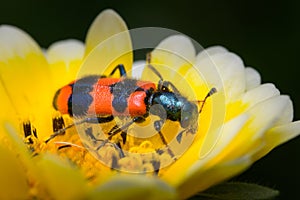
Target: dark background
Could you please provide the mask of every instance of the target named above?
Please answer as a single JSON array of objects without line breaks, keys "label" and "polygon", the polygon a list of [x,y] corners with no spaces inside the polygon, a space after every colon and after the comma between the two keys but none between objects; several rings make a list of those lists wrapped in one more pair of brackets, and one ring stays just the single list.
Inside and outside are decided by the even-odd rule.
[{"label": "dark background", "polygon": [[[241,56],[247,66],[253,66],[261,73],[263,82],[274,82],[282,93],[290,95],[294,103],[295,113],[295,119],[300,119],[300,99],[299,68],[300,22],[300,6],[297,1],[287,0],[279,2],[269,1],[207,1],[160,1],[152,0],[143,2],[133,1],[107,1],[95,0],[85,1],[81,0],[65,1],[52,0],[47,1],[35,0],[12,0],[1,2],[0,23],[16,25],[30,34],[41,46],[46,48],[55,41],[70,38],[84,40],[86,32],[90,24],[100,11],[106,8],[114,8],[124,19],[130,28],[134,28],[147,26],[162,27],[176,30],[185,34],[197,41],[205,47],[218,44],[222,45]],[[300,161],[299,157],[300,151],[300,137],[278,148],[256,163],[246,172],[239,176],[237,180],[253,182],[272,187],[281,190],[281,199],[299,199],[300,179]]]}]

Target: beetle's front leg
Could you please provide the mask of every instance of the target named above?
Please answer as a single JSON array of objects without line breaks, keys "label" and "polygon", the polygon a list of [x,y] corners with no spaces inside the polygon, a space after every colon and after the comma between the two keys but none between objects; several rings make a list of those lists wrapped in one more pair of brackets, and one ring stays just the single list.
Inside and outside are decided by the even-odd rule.
[{"label": "beetle's front leg", "polygon": [[169,146],[165,137],[161,131],[163,125],[165,121],[163,120],[158,120],[154,122],[154,127],[155,129],[158,133],[164,145],[167,147],[168,151],[168,152],[173,159],[176,159],[174,152],[171,150]]}]

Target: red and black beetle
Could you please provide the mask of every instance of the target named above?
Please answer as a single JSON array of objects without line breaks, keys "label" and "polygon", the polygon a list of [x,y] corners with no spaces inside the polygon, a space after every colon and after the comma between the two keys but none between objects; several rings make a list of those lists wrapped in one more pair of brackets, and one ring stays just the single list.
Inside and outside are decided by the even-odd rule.
[{"label": "red and black beetle", "polygon": [[[180,144],[183,132],[196,133],[198,126],[198,117],[207,98],[211,95],[216,92],[216,88],[212,88],[203,100],[198,102],[203,102],[199,110],[196,101],[190,101],[180,93],[172,83],[164,80],[158,71],[152,66],[149,61],[147,65],[160,79],[158,84],[147,81],[138,80],[126,77],[125,67],[121,64],[115,67],[108,77],[104,76],[91,75],[72,82],[58,90],[55,95],[53,102],[54,108],[64,114],[68,114],[72,116],[84,117],[84,120],[78,123],[106,123],[112,121],[115,117],[128,116],[133,119],[122,127],[114,126],[109,133],[108,141],[116,134],[121,132],[132,124],[142,122],[151,114],[161,117],[163,111],[166,115],[166,118],[155,121],[154,126],[156,130],[160,135],[165,145],[168,145],[161,131],[162,126],[166,120],[177,121],[184,130],[178,134],[177,139]],[[63,132],[69,126],[53,134],[47,141]],[[119,70],[121,78],[115,78],[109,77]],[[159,105],[164,109],[149,109],[154,105]]]}]

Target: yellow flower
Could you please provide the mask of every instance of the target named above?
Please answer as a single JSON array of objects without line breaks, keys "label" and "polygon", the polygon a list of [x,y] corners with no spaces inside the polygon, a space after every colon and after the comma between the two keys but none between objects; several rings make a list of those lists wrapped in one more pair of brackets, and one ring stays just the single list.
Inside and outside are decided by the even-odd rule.
[{"label": "yellow flower", "polygon": [[[293,108],[289,97],[280,94],[273,84],[261,84],[260,75],[252,68],[246,67],[238,56],[221,47],[211,47],[202,51],[197,55],[190,39],[180,35],[171,36],[165,39],[152,51],[150,63],[160,72],[164,79],[173,83],[192,102],[202,101],[211,88],[217,88],[217,92],[208,98],[199,117],[199,125],[196,134],[182,134],[178,143],[178,132],[182,130],[178,123],[167,120],[161,135],[156,134],[144,139],[140,136],[148,133],[153,124],[146,120],[143,131],[135,131],[140,127],[136,125],[129,128],[126,143],[120,135],[113,136],[112,141],[101,145],[103,142],[86,136],[89,129],[94,137],[99,135],[97,127],[107,134],[110,124],[101,125],[85,123],[66,129],[66,133],[50,138],[54,132],[74,122],[70,116],[61,114],[53,108],[52,103],[56,91],[63,86],[80,77],[94,73],[108,75],[117,64],[123,64],[127,72],[131,70],[133,63],[132,44],[126,24],[113,10],[105,10],[97,17],[88,31],[85,45],[76,40],[68,40],[55,43],[44,53],[29,35],[14,27],[5,25],[0,27],[0,91],[1,97],[0,132],[0,157],[3,164],[0,165],[0,185],[2,189],[0,199],[95,199],[99,198],[122,199],[185,199],[218,183],[228,179],[248,168],[252,163],[265,155],[275,147],[299,135],[300,121],[292,122]],[[159,77],[145,66],[141,78],[157,83]],[[126,156],[121,156],[118,148],[113,143],[124,142],[121,146]],[[162,141],[162,134],[168,145],[165,147]]]},{"label": "yellow flower", "polygon": [[[290,98],[285,95],[280,95],[279,90],[271,83],[261,84],[261,79],[259,73],[251,67],[245,67],[240,57],[221,46],[210,47],[195,55],[195,50],[190,40],[182,36],[171,36],[160,43],[152,54],[153,60],[159,66],[175,66],[176,71],[182,73],[182,81],[187,81],[194,91],[198,99],[203,99],[209,88],[216,87],[219,91],[211,97],[211,111],[206,107],[200,115],[199,128],[193,143],[181,158],[160,174],[162,179],[173,184],[182,198],[190,197],[198,191],[202,191],[215,184],[228,179],[246,169],[254,162],[264,156],[275,147],[299,135],[299,121],[293,122],[293,107]],[[179,89],[185,92],[186,85],[175,79]],[[165,73],[166,80],[174,80],[174,73]],[[185,67],[192,64],[195,68]]]}]

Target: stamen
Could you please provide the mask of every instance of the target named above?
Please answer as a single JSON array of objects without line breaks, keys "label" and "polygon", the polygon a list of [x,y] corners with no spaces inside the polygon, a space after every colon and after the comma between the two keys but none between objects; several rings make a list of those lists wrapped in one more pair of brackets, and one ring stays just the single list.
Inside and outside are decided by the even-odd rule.
[{"label": "stamen", "polygon": [[31,125],[30,121],[25,121],[27,122],[23,122],[23,126],[24,136],[26,138],[32,135]]},{"label": "stamen", "polygon": [[[162,150],[157,144],[153,144],[152,141],[148,140],[131,142],[130,137],[128,139],[127,132],[117,131],[112,134],[107,136],[107,138],[98,138],[99,133],[96,133],[95,130],[91,126],[87,127],[82,127],[87,140],[83,141],[87,146],[83,146],[81,139],[78,134],[71,131],[66,134],[65,132],[72,127],[79,126],[88,121],[85,118],[70,125],[66,125],[62,116],[53,117],[53,134],[49,136],[49,139],[41,143],[45,147],[39,146],[40,150],[35,152],[39,153],[42,151],[47,151],[54,152],[63,157],[69,158],[73,162],[80,167],[83,167],[83,171],[87,170],[98,162],[98,165],[104,165],[114,170],[132,173],[145,173],[154,175],[158,175],[161,167],[165,166],[174,162],[176,159],[175,155],[168,144],[163,145]],[[24,131],[28,136],[32,127],[32,126],[28,124],[24,123]],[[95,156],[95,161],[90,162],[90,160],[86,156],[90,154]],[[48,143],[51,140],[57,136],[61,136],[58,138],[63,141],[55,141]],[[165,143],[168,143],[162,132],[160,136]],[[96,177],[93,173],[89,172],[87,177]]]},{"label": "stamen", "polygon": [[27,144],[30,151],[33,152],[35,151],[34,144],[37,143],[37,132],[36,130],[32,125],[30,121],[24,121],[23,124],[24,140],[25,144]]},{"label": "stamen", "polygon": [[[60,115],[60,117],[56,117],[52,119],[53,132],[56,132],[64,128],[65,126],[65,124],[63,119]],[[64,132],[62,133],[60,134],[62,134],[66,133]]]}]

